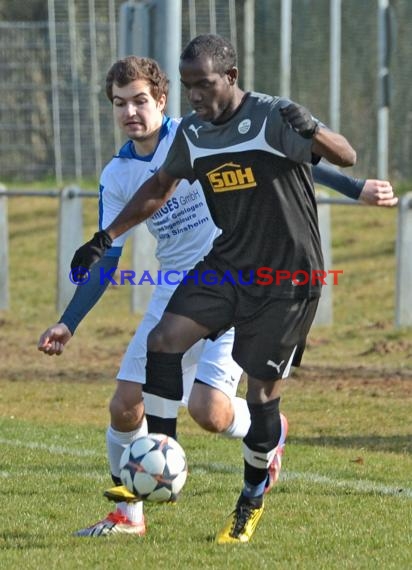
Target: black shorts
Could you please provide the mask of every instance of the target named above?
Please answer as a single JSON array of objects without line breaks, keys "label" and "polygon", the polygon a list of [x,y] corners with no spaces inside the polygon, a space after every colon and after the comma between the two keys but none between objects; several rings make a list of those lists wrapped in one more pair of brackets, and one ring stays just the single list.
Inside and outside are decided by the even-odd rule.
[{"label": "black shorts", "polygon": [[[288,377],[291,366],[299,366],[304,350],[308,333],[317,309],[318,298],[304,299],[280,299],[272,297],[255,297],[248,292],[247,288],[227,282],[223,284],[208,284],[199,279],[189,279],[177,288],[164,311],[188,317],[211,330],[210,338],[214,338],[231,327],[235,326],[235,339],[232,353],[234,359],[248,375],[261,380],[271,380]],[[201,261],[196,267],[197,275],[212,268]]]}]

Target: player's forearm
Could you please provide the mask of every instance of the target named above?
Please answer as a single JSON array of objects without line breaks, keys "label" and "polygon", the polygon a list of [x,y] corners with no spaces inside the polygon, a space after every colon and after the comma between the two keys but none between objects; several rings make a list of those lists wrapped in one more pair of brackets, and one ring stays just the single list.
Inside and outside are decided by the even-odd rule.
[{"label": "player's forearm", "polygon": [[340,172],[337,168],[329,166],[322,161],[320,161],[317,165],[312,167],[313,178],[316,183],[330,188],[354,200],[358,200],[364,186],[366,180],[357,179]]},{"label": "player's forearm", "polygon": [[353,166],[356,162],[356,153],[345,137],[339,134],[322,127],[320,127],[313,137],[312,149],[313,153],[326,159],[333,164],[344,167]]},{"label": "player's forearm", "polygon": [[77,286],[75,293],[64,312],[59,321],[65,324],[73,335],[77,327],[102,296],[110,282],[110,278],[103,278],[108,275],[112,276],[117,267],[119,259],[118,257],[103,257],[100,261],[96,263],[90,271],[90,278],[88,282]]},{"label": "player's forearm", "polygon": [[142,185],[137,191],[119,214],[105,230],[113,240],[114,239],[136,225],[144,221],[156,212],[165,202],[174,190],[175,186],[165,181],[159,177],[158,171]]}]

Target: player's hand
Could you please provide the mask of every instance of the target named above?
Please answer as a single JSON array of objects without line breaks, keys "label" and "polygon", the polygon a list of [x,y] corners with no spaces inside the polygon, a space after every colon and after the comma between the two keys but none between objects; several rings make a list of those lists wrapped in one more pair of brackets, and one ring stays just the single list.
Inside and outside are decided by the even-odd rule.
[{"label": "player's hand", "polygon": [[71,276],[73,282],[81,282],[84,276],[91,266],[101,259],[105,253],[111,246],[113,240],[105,230],[100,231],[95,233],[92,239],[84,244],[78,249],[76,251],[71,262]]},{"label": "player's hand", "polygon": [[364,185],[358,200],[363,203],[369,205],[374,205],[384,207],[391,207],[396,206],[398,202],[398,198],[395,196],[390,182],[382,180],[367,179]]},{"label": "player's hand", "polygon": [[309,110],[302,106],[292,103],[287,106],[279,109],[281,115],[284,121],[288,124],[302,137],[308,139],[312,138],[319,129],[319,124],[312,116]]},{"label": "player's hand", "polygon": [[50,356],[55,355],[60,355],[63,351],[65,346],[72,336],[71,332],[64,323],[57,323],[45,331],[40,337],[38,344],[38,350],[39,350]]}]

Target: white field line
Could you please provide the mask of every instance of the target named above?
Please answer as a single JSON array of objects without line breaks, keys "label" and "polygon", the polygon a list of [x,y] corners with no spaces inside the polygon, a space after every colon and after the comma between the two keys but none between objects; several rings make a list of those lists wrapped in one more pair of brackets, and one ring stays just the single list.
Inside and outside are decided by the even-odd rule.
[{"label": "white field line", "polygon": [[[338,479],[333,478],[314,473],[295,472],[282,470],[280,477],[280,481],[290,481],[295,480],[315,484],[329,485],[331,488],[352,490],[359,493],[372,493],[385,496],[393,496],[403,498],[412,498],[412,488],[408,488],[404,486],[389,486],[366,480]],[[211,463],[211,464],[193,467],[190,472],[200,474],[213,472],[236,473],[241,473],[243,469],[218,463]]]},{"label": "white field line", "polygon": [[[280,476],[281,481],[290,481],[295,480],[315,484],[328,485],[336,489],[345,489],[352,490],[359,493],[372,493],[384,496],[394,496],[400,498],[412,498],[412,488],[401,486],[390,486],[381,484],[366,480],[338,479],[333,478],[314,473],[296,472],[283,470]],[[74,449],[61,446],[49,445],[45,443],[0,438],[0,445],[10,445],[22,448],[36,449],[40,449],[56,455],[65,455],[75,457],[88,457],[105,458],[106,454],[98,451],[85,449]],[[241,467],[236,467],[220,463],[210,463],[201,465],[194,466],[190,471],[195,474],[203,474],[216,472],[227,473],[242,473]],[[7,477],[11,474],[5,471],[0,471],[0,477]],[[83,472],[83,476],[88,476]],[[97,475],[93,473],[93,478]]]},{"label": "white field line", "polygon": [[303,473],[286,471],[283,475],[283,472],[280,477],[284,480],[302,480],[311,483],[326,485],[330,485],[333,487],[343,489],[349,489],[361,493],[372,493],[380,495],[386,495],[404,498],[412,498],[412,488],[408,488],[403,486],[389,486],[372,482],[374,481],[362,480],[343,480],[335,479],[314,473]]},{"label": "white field line", "polygon": [[40,449],[44,451],[47,451],[53,454],[73,456],[74,457],[104,457],[106,453],[93,450],[68,448],[60,446],[52,445],[45,443],[29,441],[16,440],[12,440],[0,438],[0,444],[5,445],[9,445],[23,448],[36,449]]}]

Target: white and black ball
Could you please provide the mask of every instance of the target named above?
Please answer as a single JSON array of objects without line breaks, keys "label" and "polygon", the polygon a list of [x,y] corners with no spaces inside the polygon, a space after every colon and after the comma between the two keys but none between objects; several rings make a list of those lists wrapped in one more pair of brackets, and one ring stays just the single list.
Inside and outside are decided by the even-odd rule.
[{"label": "white and black ball", "polygon": [[138,438],[123,451],[120,462],[120,479],[130,492],[136,495],[139,499],[154,502],[167,502],[176,500],[186,481],[187,475],[187,462],[184,450],[176,440],[163,434],[150,433],[146,436]]}]

